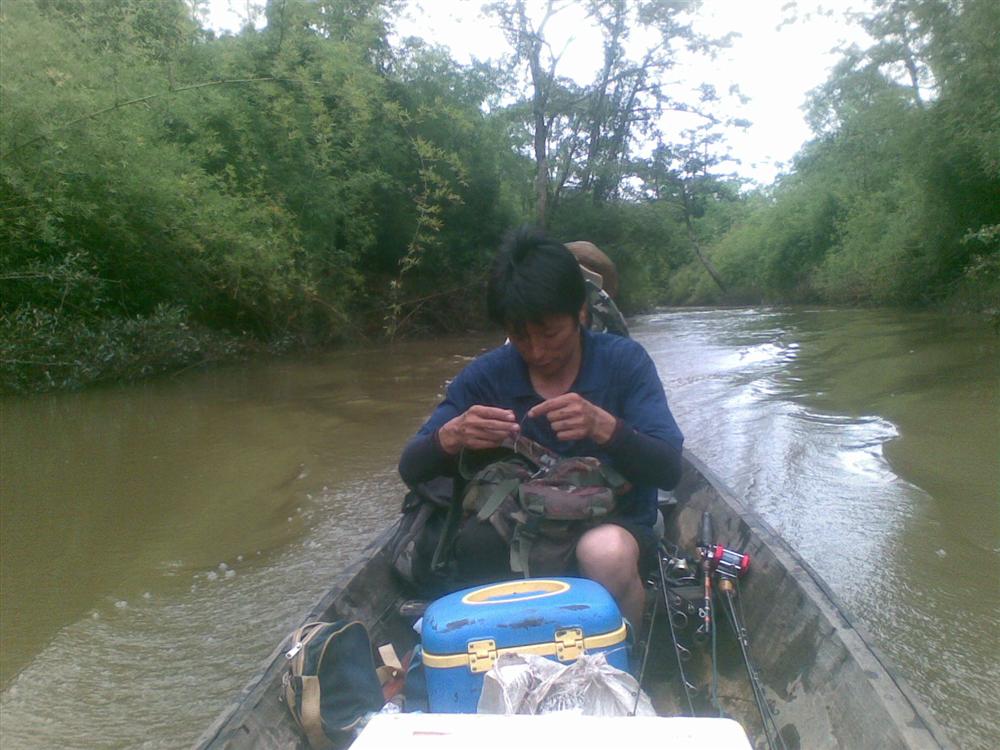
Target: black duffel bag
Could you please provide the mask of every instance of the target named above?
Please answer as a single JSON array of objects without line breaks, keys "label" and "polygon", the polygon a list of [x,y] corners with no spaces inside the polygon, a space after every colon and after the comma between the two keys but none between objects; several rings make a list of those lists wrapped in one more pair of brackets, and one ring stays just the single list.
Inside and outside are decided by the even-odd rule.
[{"label": "black duffel bag", "polygon": [[453,548],[461,507],[453,501],[455,479],[440,477],[415,486],[404,497],[399,524],[388,546],[389,555],[395,572],[415,593],[423,597],[432,597],[449,591],[455,578]]}]

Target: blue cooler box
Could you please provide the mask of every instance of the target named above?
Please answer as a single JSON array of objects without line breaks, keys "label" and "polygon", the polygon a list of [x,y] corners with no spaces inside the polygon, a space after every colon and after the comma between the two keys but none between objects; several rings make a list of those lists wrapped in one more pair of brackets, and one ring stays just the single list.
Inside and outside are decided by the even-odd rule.
[{"label": "blue cooler box", "polygon": [[604,653],[609,664],[627,672],[629,666],[629,650],[627,626],[613,598],[603,586],[591,580],[574,578],[550,578],[517,580],[476,587],[453,593],[435,601],[426,610],[422,626],[422,647],[430,712],[444,713],[476,713],[484,675],[502,653],[533,653],[568,663],[585,653]]}]

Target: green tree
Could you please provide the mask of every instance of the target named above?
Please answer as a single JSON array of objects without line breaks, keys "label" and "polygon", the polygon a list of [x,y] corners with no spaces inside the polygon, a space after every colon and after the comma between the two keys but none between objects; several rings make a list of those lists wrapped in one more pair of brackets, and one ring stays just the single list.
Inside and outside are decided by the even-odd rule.
[{"label": "green tree", "polygon": [[[387,43],[389,2],[283,2],[266,5],[267,27],[217,39],[196,27],[183,1],[78,2],[37,0],[4,10],[2,87],[5,115],[0,131],[0,216],[3,372],[18,382],[75,383],[133,373],[146,345],[132,336],[138,324],[155,355],[148,372],[240,349],[242,339],[282,345],[291,340],[329,341],[382,326],[386,305],[408,304],[398,285],[437,244],[460,246],[459,228],[477,224],[461,211],[469,185],[475,185],[479,227],[494,226],[503,201],[485,202],[498,193],[499,165],[485,154],[500,132],[485,122],[479,106],[487,84],[470,73],[465,93],[452,92],[447,83],[416,93],[400,82],[396,53]],[[151,345],[183,329],[193,333],[182,352]],[[107,346],[77,346],[82,331],[106,334]],[[442,244],[449,220],[456,228]]]},{"label": "green tree", "polygon": [[759,210],[720,241],[715,255],[726,279],[737,273],[752,281],[761,296],[771,299],[821,299],[832,302],[926,304],[971,292],[983,306],[997,306],[1000,283],[996,226],[1000,225],[1000,6],[984,0],[881,0],[871,14],[857,19],[874,38],[868,49],[848,48],[828,81],[812,93],[808,115],[816,137],[796,158],[793,173],[782,180]]},{"label": "green tree", "polygon": [[588,19],[601,34],[603,63],[592,81],[579,83],[562,74],[559,66],[564,51],[553,48],[548,30],[561,23],[567,23],[572,3],[548,0],[537,10],[525,0],[502,0],[486,6],[499,21],[511,45],[514,70],[526,69],[529,81],[527,93],[517,88],[513,93],[519,102],[511,107],[511,116],[520,117],[529,133],[534,164],[535,218],[543,226],[569,190],[586,192],[597,203],[620,198],[623,183],[632,173],[632,155],[638,143],[656,139],[661,117],[668,111],[700,112],[701,105],[715,98],[716,94],[703,86],[697,100],[679,101],[664,79],[673,64],[679,44],[698,52],[710,51],[727,40],[709,40],[695,34],[686,19],[694,6],[689,2],[634,0],[589,0],[584,6]]}]

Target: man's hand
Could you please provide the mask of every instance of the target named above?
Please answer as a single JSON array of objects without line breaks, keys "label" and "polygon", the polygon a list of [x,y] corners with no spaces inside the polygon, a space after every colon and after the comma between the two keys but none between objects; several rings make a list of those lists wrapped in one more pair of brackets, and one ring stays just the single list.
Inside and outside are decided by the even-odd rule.
[{"label": "man's hand", "polygon": [[606,443],[611,439],[617,423],[614,416],[575,393],[567,393],[536,405],[527,413],[528,417],[546,416],[557,438],[563,442],[589,438],[599,445]]},{"label": "man's hand", "polygon": [[515,414],[509,410],[475,404],[462,414],[452,419],[438,430],[438,439],[445,452],[451,455],[457,454],[462,448],[475,449],[497,448],[509,437],[516,437],[520,430]]}]

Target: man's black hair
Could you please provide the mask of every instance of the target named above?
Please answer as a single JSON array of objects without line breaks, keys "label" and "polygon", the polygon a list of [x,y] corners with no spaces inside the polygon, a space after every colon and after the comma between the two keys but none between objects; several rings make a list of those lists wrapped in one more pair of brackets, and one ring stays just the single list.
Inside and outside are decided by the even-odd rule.
[{"label": "man's black hair", "polygon": [[522,227],[508,234],[494,263],[487,287],[487,308],[490,319],[505,328],[520,332],[527,323],[539,323],[551,315],[568,314],[576,320],[586,298],[586,290],[582,274],[576,258],[564,245],[550,238],[539,230]]}]

